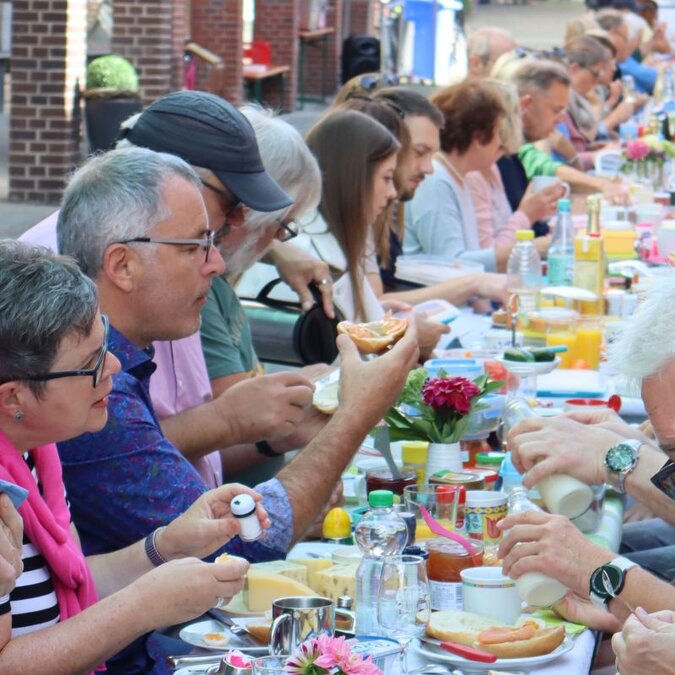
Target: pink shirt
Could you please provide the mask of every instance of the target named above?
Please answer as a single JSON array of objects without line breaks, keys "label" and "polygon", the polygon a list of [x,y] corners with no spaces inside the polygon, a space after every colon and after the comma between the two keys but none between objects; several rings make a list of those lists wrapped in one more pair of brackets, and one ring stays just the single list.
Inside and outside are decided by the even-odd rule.
[{"label": "pink shirt", "polygon": [[[156,414],[160,420],[212,400],[212,392],[201,345],[200,333],[198,332],[186,338],[174,341],[157,341],[153,343],[155,354],[153,360],[158,367],[150,379],[150,394]],[[223,483],[221,458],[217,450],[192,462],[209,489],[219,486]]]},{"label": "pink shirt", "polygon": [[529,219],[521,210],[513,213],[507,199],[499,171],[495,163],[491,168],[489,181],[480,171],[471,171],[464,176],[465,185],[470,192],[477,224],[480,248],[491,248],[498,245],[515,245],[515,231],[521,229],[528,229],[532,226]]}]

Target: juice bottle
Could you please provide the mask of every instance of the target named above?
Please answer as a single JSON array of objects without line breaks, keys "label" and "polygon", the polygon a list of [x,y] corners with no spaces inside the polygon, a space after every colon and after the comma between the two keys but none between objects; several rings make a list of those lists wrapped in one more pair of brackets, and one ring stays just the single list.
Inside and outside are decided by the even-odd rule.
[{"label": "juice bottle", "polygon": [[598,369],[600,364],[602,337],[602,328],[601,317],[596,317],[584,316],[581,320],[577,329],[576,356],[577,359],[583,359],[593,369]]},{"label": "juice bottle", "polygon": [[604,242],[600,230],[600,210],[601,204],[599,195],[590,195],[587,200],[588,210],[588,225],[586,234],[576,238],[574,244],[574,286],[591,291],[596,295],[596,300],[581,303],[581,310],[583,314],[603,315],[604,311],[604,286],[606,263],[604,248]]}]

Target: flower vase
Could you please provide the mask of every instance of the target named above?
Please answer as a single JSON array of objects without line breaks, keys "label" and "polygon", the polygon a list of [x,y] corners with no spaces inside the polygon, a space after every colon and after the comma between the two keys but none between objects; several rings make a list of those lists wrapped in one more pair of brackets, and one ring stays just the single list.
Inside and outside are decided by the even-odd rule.
[{"label": "flower vase", "polygon": [[436,472],[441,471],[461,472],[463,468],[461,456],[460,442],[453,443],[429,443],[427,455],[426,473],[427,479]]}]

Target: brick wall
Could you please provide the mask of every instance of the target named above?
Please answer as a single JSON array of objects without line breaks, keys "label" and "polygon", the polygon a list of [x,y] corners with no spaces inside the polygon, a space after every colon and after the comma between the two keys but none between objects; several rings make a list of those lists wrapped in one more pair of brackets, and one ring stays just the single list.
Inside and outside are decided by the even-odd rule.
[{"label": "brick wall", "polygon": [[375,36],[376,32],[374,24],[375,15],[374,0],[350,0],[350,12],[349,17],[350,21],[349,30],[349,34],[367,34]]},{"label": "brick wall", "polygon": [[12,39],[12,89],[10,107],[9,191],[11,201],[29,201],[39,203],[58,203],[69,171],[81,161],[81,125],[80,102],[77,89],[84,84],[86,40],[86,0],[15,0],[13,6]]},{"label": "brick wall", "polygon": [[[330,96],[338,90],[341,65],[342,27],[343,0],[329,0],[325,26],[334,28],[335,32],[325,38],[326,60],[324,91]],[[306,63],[305,68],[305,92],[313,96],[320,95],[322,90],[322,49],[325,45],[320,41],[316,41],[311,44],[305,44]]]},{"label": "brick wall", "polygon": [[[298,0],[256,0],[256,16],[254,34],[254,40],[264,40],[271,43],[271,60],[273,65],[289,65],[291,70],[286,79],[284,109],[293,110],[296,106],[299,62],[298,45]],[[277,102],[277,91],[269,91],[274,85],[270,84],[269,88],[263,90],[263,97],[272,102]]]},{"label": "brick wall", "polygon": [[[219,55],[224,61],[225,67],[222,80],[222,92],[216,92],[237,106],[242,102],[242,7],[240,0],[192,0],[191,23],[193,41]],[[201,89],[208,89],[209,67],[197,58],[197,86]]]},{"label": "brick wall", "polygon": [[171,75],[171,90],[180,90],[183,86],[183,75],[184,71],[183,50],[186,38],[190,36],[191,32],[191,24],[189,6],[189,0],[172,0],[172,20]]},{"label": "brick wall", "polygon": [[175,38],[172,28],[174,12],[174,0],[113,0],[113,20],[112,51],[129,59],[139,71],[141,90],[141,97],[146,105],[172,90],[176,69],[173,48]]}]

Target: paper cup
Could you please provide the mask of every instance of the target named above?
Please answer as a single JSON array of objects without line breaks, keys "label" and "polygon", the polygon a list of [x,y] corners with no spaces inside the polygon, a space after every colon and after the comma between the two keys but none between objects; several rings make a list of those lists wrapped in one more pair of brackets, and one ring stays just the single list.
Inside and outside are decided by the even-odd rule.
[{"label": "paper cup", "polygon": [[494,619],[499,622],[510,625],[514,624],[521,613],[522,603],[516,587],[515,581],[504,575],[501,567],[477,567],[461,570],[460,575],[462,580],[463,610]]},{"label": "paper cup", "polygon": [[496,523],[507,515],[507,497],[505,493],[485,490],[467,491],[465,510],[465,517],[467,533],[470,538],[478,539],[487,544],[498,544],[502,537],[501,531],[497,528]]}]

